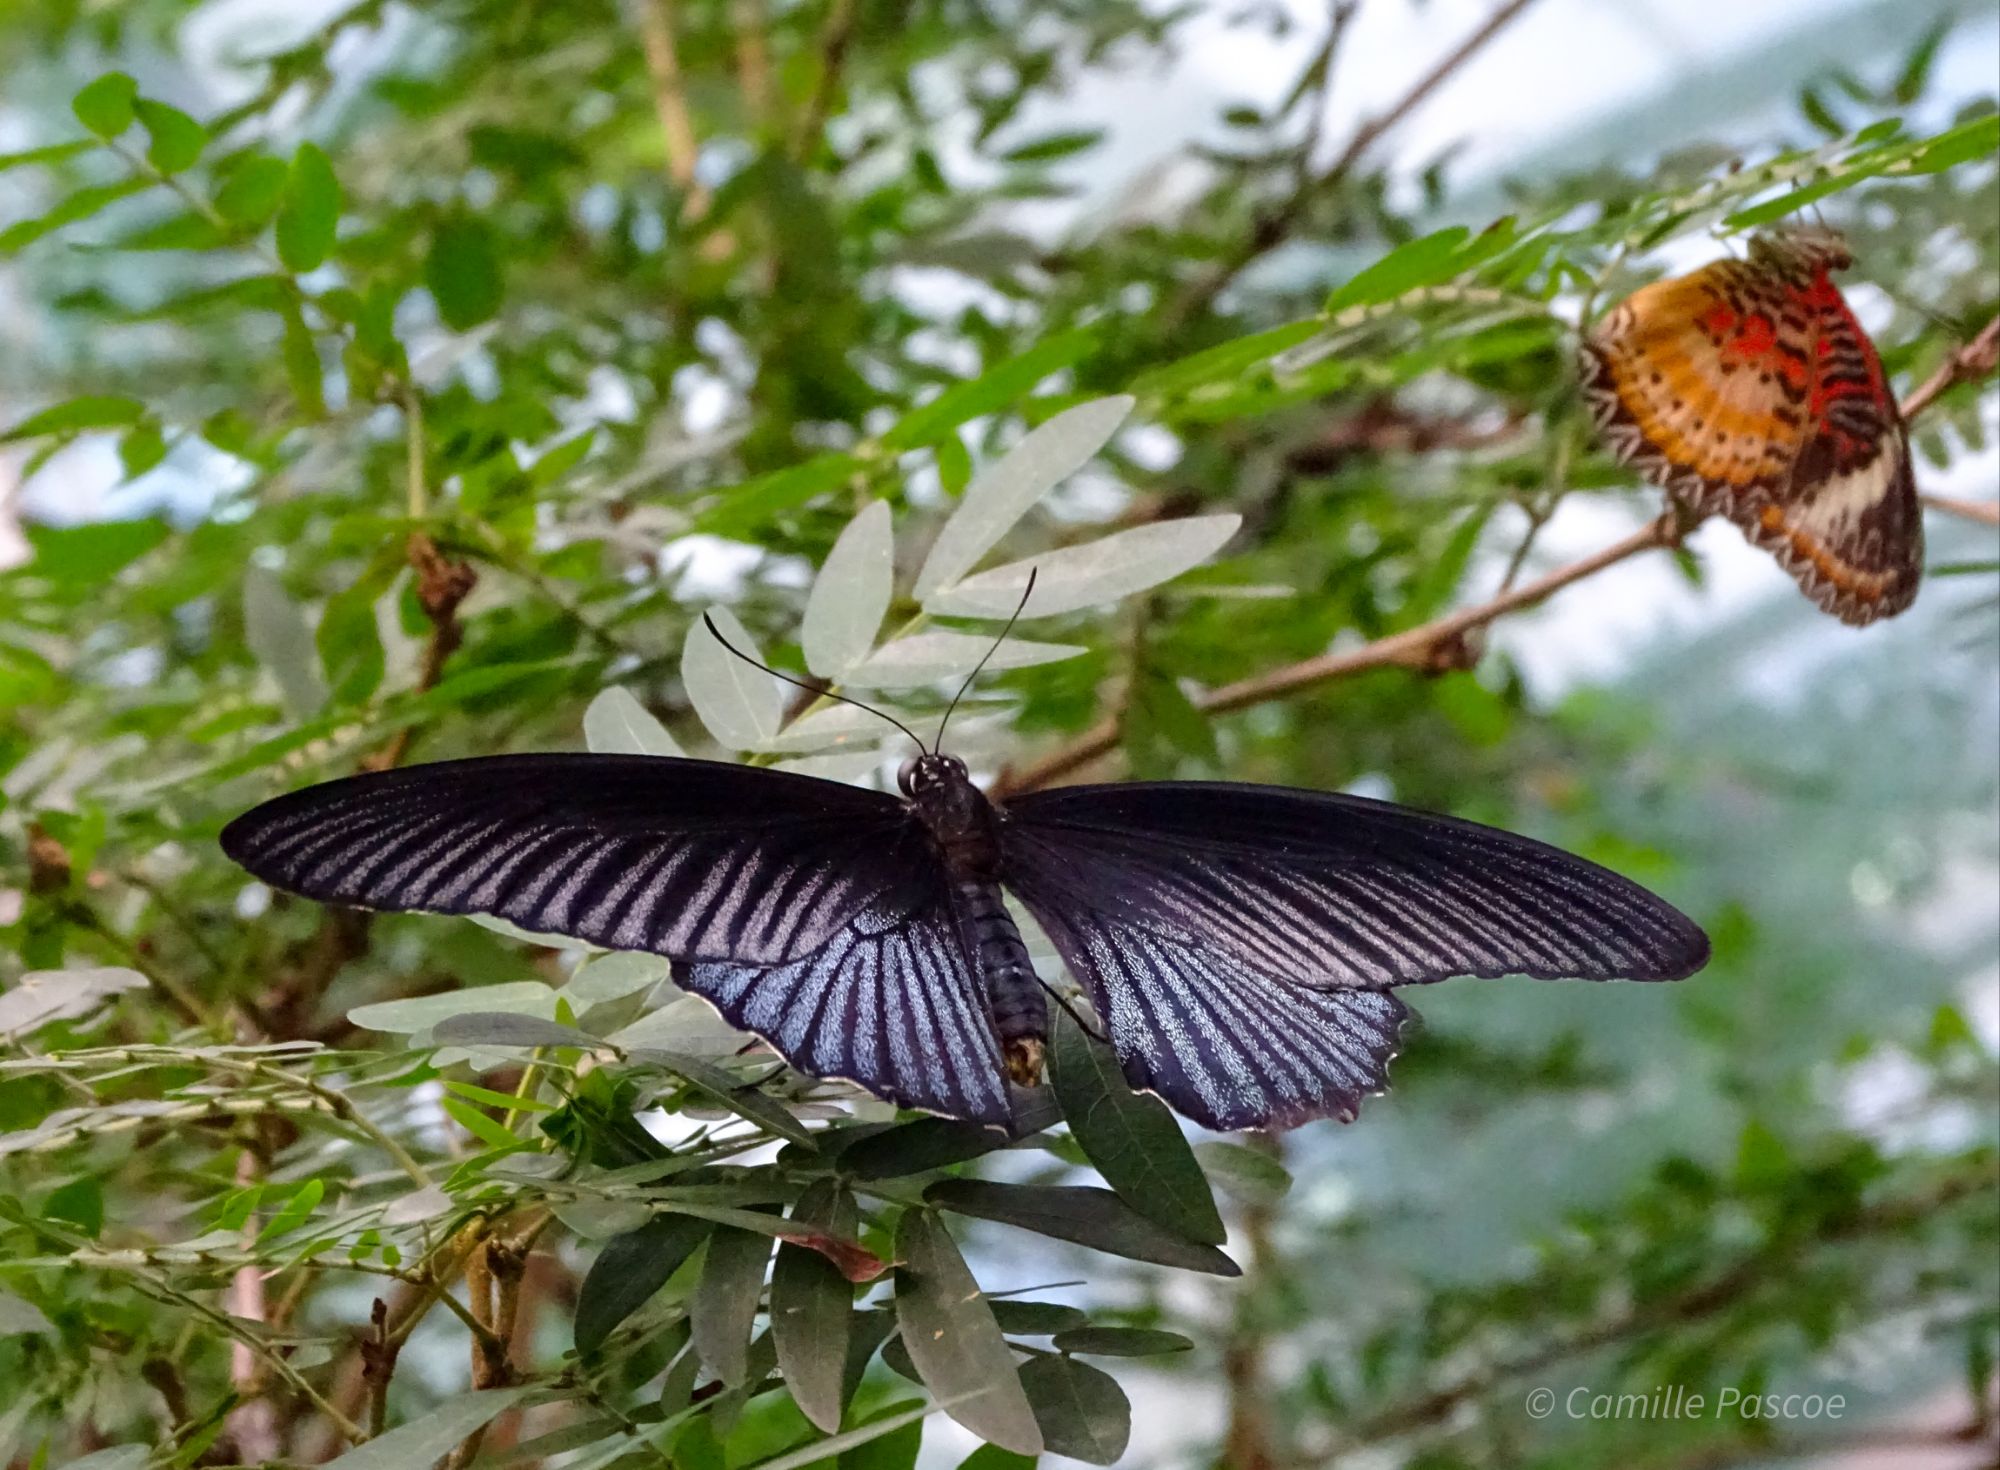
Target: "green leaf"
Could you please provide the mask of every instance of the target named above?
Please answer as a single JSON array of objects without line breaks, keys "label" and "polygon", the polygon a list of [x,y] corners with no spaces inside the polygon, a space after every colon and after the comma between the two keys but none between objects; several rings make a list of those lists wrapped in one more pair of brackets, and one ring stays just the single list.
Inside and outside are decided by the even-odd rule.
[{"label": "green leaf", "polygon": [[725,1071],[699,1059],[661,1051],[645,1050],[644,1058],[677,1074],[709,1098],[772,1133],[809,1148],[815,1147],[814,1135],[785,1108],[752,1086],[741,1083]]},{"label": "green leaf", "polygon": [[1462,264],[1460,256],[1471,236],[1469,228],[1453,226],[1405,243],[1360,272],[1332,293],[1324,308],[1329,315],[1351,307],[1393,300],[1417,289],[1442,282],[1458,274]]},{"label": "green leaf", "polygon": [[[871,1459],[848,1459],[849,1452],[901,1433],[906,1425],[919,1423],[935,1410],[928,1404],[901,1409],[891,1409],[853,1429],[811,1442],[802,1447],[756,1463],[748,1470],[828,1470],[830,1457],[837,1456],[838,1470],[854,1470],[896,1463]],[[683,1458],[679,1442],[675,1446],[674,1470],[707,1470]]]},{"label": "green leaf", "polygon": [[68,225],[92,217],[111,204],[150,187],[149,181],[141,177],[105,184],[85,186],[74,191],[45,214],[17,222],[0,233],[0,256],[12,255],[45,236]]},{"label": "green leaf", "polygon": [[167,445],[162,431],[156,423],[142,422],[126,432],[120,439],[118,449],[120,463],[126,479],[136,479],[161,463],[167,455]]},{"label": "green leaf", "polygon": [[931,1410],[929,1406],[905,1403],[894,1405],[870,1415],[856,1431],[879,1430],[877,1437],[841,1451],[837,1470],[914,1470],[921,1452],[925,1418]]},{"label": "green leaf", "polygon": [[11,442],[53,434],[72,434],[89,430],[134,425],[146,417],[146,406],[137,399],[123,396],[82,396],[67,400],[31,415],[0,434],[0,442]]},{"label": "green leaf", "polygon": [[281,353],[288,381],[301,416],[309,420],[324,418],[326,411],[323,385],[324,371],[317,341],[304,319],[299,303],[288,295],[280,309],[283,326]]},{"label": "green leaf", "polygon": [[1156,1356],[1191,1351],[1195,1344],[1191,1339],[1171,1331],[1112,1326],[1086,1326],[1062,1331],[1053,1336],[1052,1345],[1062,1353],[1128,1357]]},{"label": "green leaf", "polygon": [[925,1191],[926,1201],[946,1210],[1030,1230],[1123,1257],[1230,1277],[1242,1274],[1238,1266],[1214,1246],[1192,1242],[1138,1213],[1109,1190],[1080,1186],[1045,1186],[952,1179],[936,1182]]},{"label": "green leaf", "polygon": [[474,1106],[457,1098],[448,1096],[440,1100],[441,1109],[471,1136],[489,1148],[509,1150],[519,1146],[521,1140],[495,1120]]},{"label": "green leaf", "polygon": [[430,1465],[458,1447],[471,1434],[484,1426],[533,1391],[527,1386],[456,1394],[433,1412],[409,1424],[366,1441],[329,1462],[323,1470],[410,1470],[413,1466]]},{"label": "green leaf", "polygon": [[133,78],[121,72],[112,72],[96,78],[77,93],[72,102],[73,111],[80,122],[91,132],[107,140],[122,134],[132,123],[139,88]]},{"label": "green leaf", "polygon": [[34,553],[31,565],[37,575],[58,583],[96,586],[111,580],[117,573],[165,541],[170,531],[165,522],[155,519],[105,521],[70,527],[29,526],[27,536]]},{"label": "green leaf", "polygon": [[500,253],[491,228],[480,218],[462,214],[447,219],[436,230],[425,262],[424,279],[446,325],[457,331],[466,331],[492,318],[501,306],[504,294]]},{"label": "green leaf", "polygon": [[1036,1470],[1036,1458],[1020,1455],[991,1444],[981,1447],[959,1465],[958,1470]]},{"label": "green leaf", "polygon": [[844,483],[861,469],[861,462],[850,454],[829,454],[752,479],[724,492],[715,504],[696,518],[695,531],[738,539],[750,538],[778,514],[797,507]]},{"label": "green leaf", "polygon": [[296,721],[306,721],[323,708],[328,696],[319,676],[317,655],[302,613],[274,574],[254,565],[245,572],[243,584],[243,611],[245,639],[250,649],[277,684],[288,713]]},{"label": "green leaf", "polygon": [[469,1101],[489,1106],[526,1112],[552,1112],[557,1110],[557,1104],[543,1099],[498,1091],[467,1082],[445,1079],[442,1083],[444,1090]]},{"label": "green leaf", "polygon": [[0,174],[19,167],[58,163],[91,150],[97,146],[93,140],[74,140],[11,153],[0,154]]},{"label": "green leaf", "polygon": [[950,432],[971,419],[995,413],[1013,405],[1048,377],[1080,360],[1094,344],[1097,329],[1087,327],[1060,333],[991,368],[976,379],[949,387],[929,402],[907,414],[880,437],[882,448],[895,452],[942,443]]},{"label": "green leaf", "polygon": [[1002,1331],[1010,1335],[1044,1336],[1088,1326],[1088,1315],[1079,1308],[1062,1304],[1008,1298],[991,1300],[990,1304]]},{"label": "green leaf", "polygon": [[1903,69],[1892,86],[1892,95],[1898,106],[1908,106],[1919,100],[1927,87],[1940,46],[1952,28],[1952,18],[1934,23],[1921,37],[1906,59]]},{"label": "green leaf", "polygon": [[1104,129],[1089,128],[1054,132],[1010,148],[999,155],[999,162],[1015,164],[1048,162],[1072,156],[1094,147],[1104,136]]},{"label": "green leaf", "polygon": [[94,1239],[100,1234],[104,1221],[104,1201],[102,1184],[96,1177],[87,1175],[53,1190],[43,1202],[42,1213],[46,1218],[73,1226],[81,1234]]},{"label": "green leaf", "polygon": [[1904,171],[1919,174],[1933,174],[1991,155],[2000,149],[2000,112],[1987,114],[1938,135],[1919,145]]},{"label": "green leaf", "polygon": [[380,685],[386,670],[386,657],[376,616],[376,600],[387,591],[392,579],[389,562],[378,562],[347,588],[327,599],[313,637],[332,702],[347,707],[364,703]]},{"label": "green leaf", "polygon": [[1066,1012],[1056,1016],[1049,1061],[1049,1079],[1076,1142],[1118,1196],[1134,1209],[1188,1240],[1219,1246],[1228,1237],[1206,1178],[1174,1115],[1158,1098],[1133,1091],[1112,1048],[1089,1037]]},{"label": "green leaf", "polygon": [[836,1156],[839,1169],[849,1178],[865,1181],[902,1177],[965,1162],[1007,1146],[1011,1140],[1004,1129],[932,1117],[895,1125],[849,1144]]},{"label": "green leaf", "polygon": [[275,226],[278,253],[287,270],[297,273],[310,272],[324,263],[333,248],[341,206],[341,191],[329,160],[318,146],[308,141],[300,145],[292,160]]},{"label": "green leaf", "polygon": [[[801,1412],[817,1427],[828,1433],[838,1431],[844,1408],[844,1379],[853,1302],[854,1285],[822,1254],[787,1242],[779,1246],[770,1285],[770,1317],[779,1368]],[[857,1226],[854,1199],[834,1180],[821,1180],[808,1187],[792,1211],[791,1221],[843,1237],[852,1237]]]},{"label": "green leaf", "polygon": [[903,1345],[925,1384],[952,1418],[985,1440],[1023,1454],[1040,1454],[1044,1444],[1033,1410],[1015,1372],[1013,1356],[984,1297],[941,1221],[929,1210],[909,1209],[902,1215],[897,1230],[896,1308]]},{"label": "green leaf", "polygon": [[812,584],[800,630],[801,648],[809,671],[822,678],[837,681],[869,655],[892,597],[894,552],[891,513],[887,501],[871,501],[848,523],[834,543]]},{"label": "green leaf", "polygon": [[701,1278],[689,1302],[693,1344],[704,1367],[726,1386],[735,1387],[745,1382],[748,1369],[748,1350],[755,1318],[763,1297],[766,1268],[772,1256],[773,1238],[753,1231],[723,1227],[715,1230],[709,1240]]},{"label": "green leaf", "polygon": [[273,215],[284,198],[291,171],[282,159],[263,154],[254,154],[232,162],[213,201],[218,213],[232,224],[246,228],[259,227]]},{"label": "green leaf", "polygon": [[206,129],[188,114],[167,104],[147,99],[140,99],[133,105],[138,119],[151,139],[147,158],[161,173],[170,175],[184,171],[198,161],[208,141]]},{"label": "green leaf", "polygon": [[491,1046],[525,1048],[544,1047],[567,1047],[590,1049],[601,1045],[601,1039],[577,1028],[535,1015],[512,1011],[474,1011],[457,1013],[438,1022],[432,1029],[434,1039],[443,1043],[467,1047]]},{"label": "green leaf", "polygon": [[585,710],[583,726],[587,748],[594,753],[627,754],[679,757],[685,754],[665,727],[626,689],[614,686],[599,693]]},{"label": "green leaf", "polygon": [[1100,1370],[1067,1357],[1037,1357],[1022,1365],[1018,1378],[1033,1408],[1047,1451],[1097,1465],[1112,1465],[1124,1455],[1130,1437],[1131,1403],[1114,1379]]},{"label": "green leaf", "polygon": [[1168,397],[1214,382],[1238,382],[1252,368],[1311,339],[1325,329],[1325,323],[1316,316],[1244,336],[1144,372],[1133,381],[1132,392],[1143,398]]},{"label": "green leaf", "polygon": [[574,1322],[575,1346],[580,1355],[588,1356],[602,1346],[615,1329],[649,1300],[706,1239],[713,1227],[707,1222],[687,1215],[665,1215],[606,1244],[589,1270],[579,1290]]},{"label": "green leaf", "polygon": [[1293,1181],[1283,1164],[1262,1149],[1226,1141],[1209,1141],[1195,1146],[1195,1154],[1211,1181],[1234,1199],[1251,1206],[1266,1207],[1277,1204],[1289,1191]]},{"label": "green leaf", "polygon": [[1122,735],[1136,772],[1148,777],[1166,776],[1179,757],[1188,757],[1213,766],[1221,761],[1212,724],[1190,701],[1174,678],[1159,670],[1147,667],[1138,670],[1129,689]]},{"label": "green leaf", "polygon": [[286,1203],[264,1226],[256,1238],[259,1244],[281,1238],[303,1224],[324,1199],[325,1185],[323,1178],[315,1177],[306,1181],[293,1191]]}]

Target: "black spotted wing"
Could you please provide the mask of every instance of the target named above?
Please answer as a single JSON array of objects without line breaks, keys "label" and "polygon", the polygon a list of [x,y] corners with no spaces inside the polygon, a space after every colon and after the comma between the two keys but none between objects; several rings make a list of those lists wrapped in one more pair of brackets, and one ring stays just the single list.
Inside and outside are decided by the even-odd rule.
[{"label": "black spotted wing", "polygon": [[310,898],[367,909],[493,915],[530,929],[671,957],[677,980],[810,1073],[848,1078],[893,1101],[962,1117],[1004,1121],[1009,1112],[999,1051],[977,979],[960,947],[943,870],[903,803],[878,792],[792,774],[712,762],[642,756],[524,755],[454,761],[345,778],[276,798],[228,824],[220,839],[225,853],[263,881]]},{"label": "black spotted wing", "polygon": [[1529,838],[1363,798],[1271,787],[1207,783],[1139,783],[1062,789],[1012,799],[1003,810],[1003,880],[1035,915],[1102,1014],[1129,1077],[1202,1123],[1229,1128],[1353,1114],[1362,1095],[1380,1089],[1404,1011],[1388,989],[1464,975],[1666,980],[1690,975],[1707,960],[1707,936],[1673,907],[1623,877]]}]

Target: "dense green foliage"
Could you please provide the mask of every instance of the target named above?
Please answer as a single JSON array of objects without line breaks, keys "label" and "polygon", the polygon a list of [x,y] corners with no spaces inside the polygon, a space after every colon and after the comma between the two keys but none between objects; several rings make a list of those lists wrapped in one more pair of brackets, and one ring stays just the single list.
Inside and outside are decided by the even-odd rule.
[{"label": "dense green foliage", "polygon": [[[1108,0],[349,7],[288,49],[224,67],[196,58],[184,3],[31,6],[0,19],[16,152],[0,157],[3,433],[31,495],[24,557],[0,582],[0,1464],[343,1464],[891,1470],[981,1435],[967,1470],[1019,1470],[1029,1455],[1290,1470],[1366,1451],[1409,1467],[1721,1465],[1926,1435],[1988,1437],[2000,1295],[1992,972],[1999,745],[1991,531],[1933,515],[1930,577],[1912,614],[1859,635],[1818,617],[1773,570],[1769,601],[1696,637],[1666,633],[1615,681],[1553,695],[1523,669],[1560,622],[1429,625],[1545,568],[1539,532],[1582,506],[1625,528],[1659,504],[1592,444],[1570,369],[1575,326],[1642,281],[1810,205],[1849,233],[1896,383],[1928,380],[2000,309],[2000,114],[1933,88],[1949,23],[1820,86],[1740,156],[1690,127],[1623,165],[1516,180],[1475,218],[1448,165],[1391,170],[1393,133],[1320,136],[1348,5],[1280,108],[1235,110],[1187,178],[1055,241],[1018,232],[1018,207],[1062,199],[1104,140],[1034,122],[1061,93],[1173,44],[1193,11]],[[1027,432],[1093,420],[1063,484],[1050,472],[976,546],[999,561],[1066,548],[1122,596],[1027,623],[1019,646],[977,688],[954,744],[1005,786],[1090,770],[1358,787],[1543,835],[1655,885],[1712,930],[1715,964],[1677,988],[1460,982],[1424,993],[1389,1095],[1352,1127],[1192,1145],[1073,1028],[1058,1036],[1042,1127],[1017,1144],[786,1072],[665,982],[666,965],[452,919],[347,915],[268,895],[220,857],[218,827],[261,797],[371,764],[552,747],[730,752],[856,778],[882,765],[876,725],[805,711],[689,639],[714,603],[780,667],[845,680],[930,723],[1004,607],[918,585],[924,549]],[[1926,474],[1984,452],[1993,414],[1969,368],[1913,426]],[[1402,635],[1381,657],[1221,699],[1231,683]],[[1845,1410],[1810,1421],[1713,1406],[1787,1393],[1842,1394]],[[1710,1413],[1593,1415],[1591,1398],[1679,1389]],[[1658,616],[1671,629],[1703,572],[1685,549]],[[60,488],[117,478],[107,511],[66,514]]]}]

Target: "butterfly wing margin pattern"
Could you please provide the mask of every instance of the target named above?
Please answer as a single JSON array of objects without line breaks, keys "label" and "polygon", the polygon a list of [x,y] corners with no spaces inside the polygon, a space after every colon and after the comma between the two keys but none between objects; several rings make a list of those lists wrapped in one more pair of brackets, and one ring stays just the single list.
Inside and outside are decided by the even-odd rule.
[{"label": "butterfly wing margin pattern", "polygon": [[866,906],[849,917],[820,949],[785,964],[761,967],[714,961],[676,963],[675,982],[710,1002],[731,1023],[760,1035],[794,1067],[817,1077],[846,1079],[895,1103],[969,1121],[1003,1124],[1012,1116],[1000,1049],[980,979],[969,964],[940,881],[921,903],[902,911]]},{"label": "butterfly wing margin pattern", "polygon": [[764,965],[785,963],[821,949],[853,914],[923,898],[922,871],[907,843],[914,834],[902,804],[881,793],[785,773],[662,757],[523,755],[444,762],[345,778],[281,796],[235,819],[220,834],[224,853],[271,886],[319,900],[368,909],[494,915],[537,932],[562,933],[614,948],[651,951],[679,960],[717,959]]},{"label": "butterfly wing margin pattern", "polygon": [[1700,514],[1722,514],[1777,560],[1817,605],[1852,625],[1862,625],[1903,611],[1915,599],[1921,572],[1922,527],[1905,427],[1874,348],[1820,261],[1789,262],[1784,244],[1759,243],[1750,262],[1727,260],[1641,289],[1607,315],[1583,343],[1580,362],[1584,398],[1614,455]]},{"label": "butterfly wing margin pattern", "polygon": [[1095,912],[1122,925],[1229,954],[1255,972],[1322,988],[1381,989],[1460,976],[1666,980],[1684,978],[1707,962],[1708,938],[1688,917],[1638,884],[1547,844],[1492,828],[1359,797],[1277,787],[1165,782],[1061,788],[1013,799],[1004,810],[1005,881],[1033,908]]}]

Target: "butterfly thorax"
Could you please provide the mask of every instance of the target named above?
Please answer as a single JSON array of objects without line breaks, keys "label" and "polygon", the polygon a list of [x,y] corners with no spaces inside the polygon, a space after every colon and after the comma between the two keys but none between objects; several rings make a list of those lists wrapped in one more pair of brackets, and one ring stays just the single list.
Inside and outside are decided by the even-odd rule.
[{"label": "butterfly thorax", "polygon": [[951,880],[951,903],[963,948],[976,967],[1010,1078],[1026,1087],[1040,1080],[1048,1025],[1046,1003],[1025,944],[1002,896],[999,881],[1001,855],[998,812],[972,782],[964,765],[951,756],[925,755],[907,763],[899,779],[911,808],[932,839]]}]

